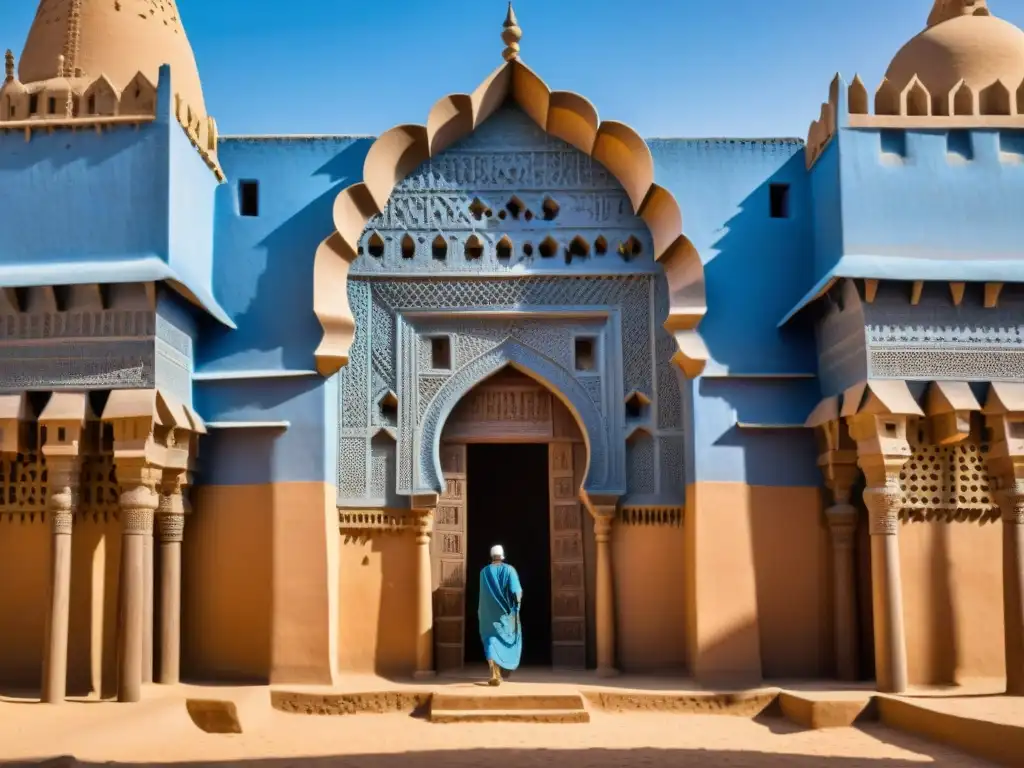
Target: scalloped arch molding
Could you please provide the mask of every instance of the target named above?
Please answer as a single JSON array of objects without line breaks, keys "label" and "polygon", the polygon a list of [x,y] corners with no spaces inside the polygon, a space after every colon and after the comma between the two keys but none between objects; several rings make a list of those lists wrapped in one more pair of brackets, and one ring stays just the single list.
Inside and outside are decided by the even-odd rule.
[{"label": "scalloped arch molding", "polygon": [[549,134],[564,141],[597,160],[611,172],[627,192],[635,213],[645,221],[654,239],[655,259],[662,265],[668,282],[671,303],[665,326],[678,343],[674,361],[690,379],[702,371],[709,355],[696,329],[706,310],[703,265],[695,248],[682,231],[682,214],[673,194],[654,182],[654,161],[646,142],[629,126],[615,121],[600,121],[592,103],[574,92],[553,91],[530,69],[516,59],[499,66],[472,94],[453,94],[440,99],[430,111],[426,125],[399,125],[379,136],[366,156],[362,181],[343,190],[334,203],[333,218],[336,229],[318,248],[314,263],[314,311],[325,333],[315,355],[320,373],[328,377],[346,364],[356,330],[346,286],[349,269],[356,257],[358,240],[371,217],[382,212],[396,184],[425,162],[476,129],[508,99],[512,100]]}]

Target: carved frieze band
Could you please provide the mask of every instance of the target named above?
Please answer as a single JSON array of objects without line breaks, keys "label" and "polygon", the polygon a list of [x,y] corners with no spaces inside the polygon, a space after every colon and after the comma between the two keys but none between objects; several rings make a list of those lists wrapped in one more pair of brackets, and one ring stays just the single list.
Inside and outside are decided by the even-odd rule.
[{"label": "carved frieze band", "polygon": [[682,507],[624,507],[619,510],[618,517],[618,522],[623,525],[653,527],[682,527],[684,515]]},{"label": "carved frieze band", "polygon": [[339,532],[369,535],[373,533],[398,533],[405,531],[417,530],[419,521],[417,516],[410,512],[398,512],[382,510],[364,510],[356,511],[344,509],[339,509]]}]

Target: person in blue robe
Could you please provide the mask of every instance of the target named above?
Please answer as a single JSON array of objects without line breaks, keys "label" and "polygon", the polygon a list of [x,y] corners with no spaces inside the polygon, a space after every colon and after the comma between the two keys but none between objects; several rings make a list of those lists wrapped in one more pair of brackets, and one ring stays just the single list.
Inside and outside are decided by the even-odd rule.
[{"label": "person in blue robe", "polygon": [[481,570],[478,612],[479,630],[491,676],[488,685],[497,686],[502,684],[502,671],[510,672],[518,668],[521,659],[522,645],[522,628],[520,618],[520,610],[523,592],[518,573],[514,567],[505,562],[505,554],[501,544],[491,548],[491,562]]}]

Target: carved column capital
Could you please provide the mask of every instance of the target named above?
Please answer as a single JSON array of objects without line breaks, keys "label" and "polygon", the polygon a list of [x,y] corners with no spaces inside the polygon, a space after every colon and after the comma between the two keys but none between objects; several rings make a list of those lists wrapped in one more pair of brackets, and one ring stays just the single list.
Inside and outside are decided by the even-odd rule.
[{"label": "carved column capital", "polygon": [[160,540],[165,543],[179,542],[183,540],[186,513],[183,493],[187,477],[187,473],[178,469],[170,470],[165,469],[162,474],[156,521]]},{"label": "carved column capital", "polygon": [[1002,512],[1002,519],[1004,523],[1024,526],[1024,479],[1017,479],[1006,487],[996,492],[996,497]]},{"label": "carved column capital", "polygon": [[162,474],[161,470],[143,462],[129,461],[117,461],[116,466],[117,477],[121,490],[119,499],[122,521],[122,532],[127,535],[149,535],[153,533],[154,515],[160,504],[160,499],[156,489],[160,483]]},{"label": "carved column capital", "polygon": [[606,543],[610,540],[615,520],[615,516],[610,514],[600,514],[593,517],[594,521],[595,540],[599,543]]},{"label": "carved column capital", "polygon": [[852,548],[856,531],[857,515],[857,509],[849,504],[836,504],[826,509],[825,513],[834,547],[846,549]]},{"label": "carved column capital", "polygon": [[883,486],[865,488],[863,496],[868,511],[870,536],[878,536],[897,535],[899,514],[902,507],[903,497],[899,482],[898,477],[889,477]]},{"label": "carved column capital", "polygon": [[54,456],[47,460],[47,508],[50,518],[52,532],[56,535],[72,535],[74,513],[78,503],[81,462],[77,456]]},{"label": "carved column capital", "polygon": [[434,509],[419,509],[414,511],[414,524],[416,532],[416,543],[422,546],[428,545],[432,536],[434,527]]}]

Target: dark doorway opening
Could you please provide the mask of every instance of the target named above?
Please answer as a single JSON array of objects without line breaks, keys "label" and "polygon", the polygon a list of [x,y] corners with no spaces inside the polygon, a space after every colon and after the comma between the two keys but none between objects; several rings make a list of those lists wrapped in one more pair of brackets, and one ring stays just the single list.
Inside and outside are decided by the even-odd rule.
[{"label": "dark doorway opening", "polygon": [[544,444],[481,444],[468,446],[467,476],[468,506],[466,519],[468,536],[465,641],[465,664],[483,664],[484,659],[477,618],[479,591],[479,571],[488,564],[490,547],[498,543],[504,547],[508,563],[518,570],[524,593],[522,612],[523,638],[522,666],[550,666],[552,662],[551,641],[551,576],[548,477],[548,446]]}]

